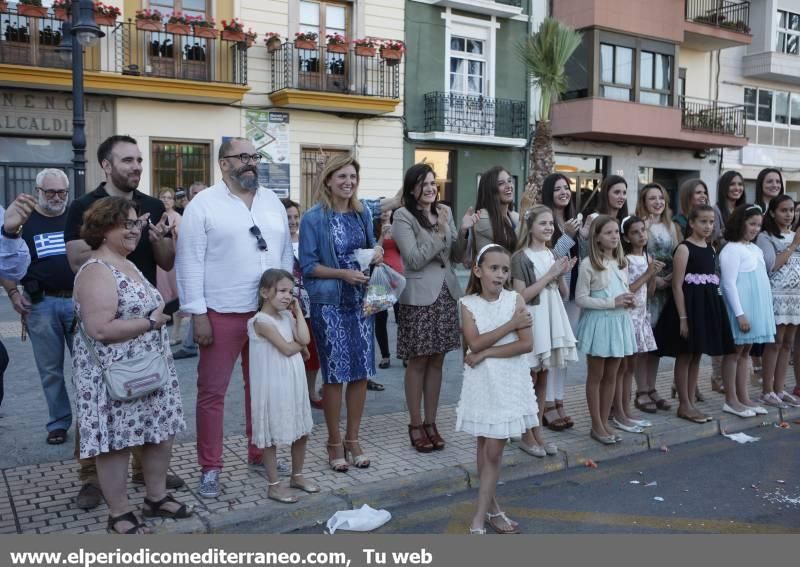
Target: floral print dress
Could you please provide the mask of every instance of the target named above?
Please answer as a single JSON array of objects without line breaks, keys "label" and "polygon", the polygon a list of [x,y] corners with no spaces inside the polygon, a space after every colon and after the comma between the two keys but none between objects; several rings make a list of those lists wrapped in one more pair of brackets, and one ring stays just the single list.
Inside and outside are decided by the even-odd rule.
[{"label": "floral print dress", "polygon": [[[75,334],[72,362],[80,436],[80,458],[90,458],[101,454],[150,443],[157,444],[167,440],[185,428],[184,417],[178,379],[170,349],[167,328],[146,332],[132,339],[118,343],[102,344],[89,338],[101,363],[106,367],[116,361],[137,356],[143,352],[164,349],[170,375],[166,385],[161,389],[141,398],[126,402],[113,400],[108,393],[101,368],[97,366],[81,333]],[[77,273],[76,282],[85,267],[93,263],[99,263],[110,269],[117,283],[118,303],[116,318],[126,320],[143,318],[160,304],[161,296],[139,271],[139,280],[132,279],[108,263],[92,258]],[[80,314],[80,306],[75,298],[76,315]]]}]

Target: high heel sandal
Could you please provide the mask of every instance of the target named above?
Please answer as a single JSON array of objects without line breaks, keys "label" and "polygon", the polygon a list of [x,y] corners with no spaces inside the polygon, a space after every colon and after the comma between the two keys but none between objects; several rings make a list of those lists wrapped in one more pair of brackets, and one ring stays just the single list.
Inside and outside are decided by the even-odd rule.
[{"label": "high heel sandal", "polygon": [[347,446],[355,444],[360,450],[359,441],[357,438],[356,440],[344,440],[345,459],[352,465],[360,469],[364,469],[369,467],[371,463],[370,459],[364,456],[363,451],[361,454],[355,455],[352,450],[352,449]]},{"label": "high heel sandal", "polygon": [[[543,425],[554,431],[562,431],[571,427],[570,423],[565,419],[558,415],[556,405],[549,407],[545,407],[542,417],[542,425]],[[550,412],[555,412],[558,417],[554,419],[550,419],[546,416]]]},{"label": "high heel sandal", "polygon": [[434,450],[443,450],[445,447],[445,442],[439,433],[437,428],[435,422],[427,424],[425,422],[422,426],[426,434],[432,445]]},{"label": "high heel sandal", "polygon": [[572,418],[568,415],[561,416],[561,412],[564,407],[563,401],[555,401],[555,407],[559,415],[567,424],[566,428],[572,428],[574,425]]},{"label": "high heel sandal", "polygon": [[332,448],[337,449],[342,446],[346,456],[346,451],[342,445],[338,444],[332,444],[328,443],[327,446],[329,454],[329,465],[331,469],[336,472],[347,472],[349,468],[346,458],[338,458],[330,456],[330,449]]},{"label": "high heel sandal", "polygon": [[[434,450],[434,446],[429,437],[423,425],[414,425],[408,424],[408,432],[411,445],[420,453],[429,453]],[[414,432],[417,432],[417,437],[414,436]]]},{"label": "high heel sandal", "polygon": [[[494,514],[487,512],[486,516],[490,527],[498,534],[502,535],[513,534],[518,534],[519,532],[518,526],[513,523],[502,510]],[[505,522],[506,528],[502,527],[494,521],[497,517],[501,519]]]}]

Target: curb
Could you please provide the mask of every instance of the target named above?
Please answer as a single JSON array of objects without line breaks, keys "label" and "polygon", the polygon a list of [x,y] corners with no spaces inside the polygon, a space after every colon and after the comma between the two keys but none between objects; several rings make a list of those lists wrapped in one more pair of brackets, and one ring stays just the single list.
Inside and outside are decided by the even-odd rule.
[{"label": "curb", "polygon": [[[290,507],[278,503],[236,511],[217,517],[205,518],[191,524],[175,523],[164,526],[174,533],[288,533],[317,526],[321,529],[336,510],[359,508],[363,504],[368,504],[374,508],[390,508],[463,492],[477,487],[479,483],[475,464],[462,464],[399,478],[364,484],[353,488],[341,489],[309,499]],[[569,448],[576,442],[568,443],[556,456],[539,459],[528,457],[517,451],[504,454],[501,481],[505,483],[545,475],[569,468],[586,466],[587,460],[602,462],[659,449],[663,446],[677,445],[717,436],[723,431],[730,433],[755,429],[770,424],[800,419],[800,407],[783,410],[769,407],[769,414],[758,418],[742,419],[726,415],[705,424],[689,424],[653,431],[644,435],[626,435],[623,443],[611,446],[598,445],[589,450],[579,447]]]}]

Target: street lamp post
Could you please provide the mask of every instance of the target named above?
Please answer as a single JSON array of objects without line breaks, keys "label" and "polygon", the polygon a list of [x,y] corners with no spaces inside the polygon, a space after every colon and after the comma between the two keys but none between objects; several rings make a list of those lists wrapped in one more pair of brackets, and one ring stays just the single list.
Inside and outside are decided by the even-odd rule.
[{"label": "street lamp post", "polygon": [[72,53],[72,82],[73,134],[72,138],[73,150],[74,192],[76,197],[82,196],[86,189],[86,159],[85,155],[86,143],[85,125],[83,59],[83,48],[93,45],[96,41],[105,35],[96,24],[92,0],[73,0],[71,10],[71,20],[64,23],[62,30],[62,42],[58,50],[65,54]]}]

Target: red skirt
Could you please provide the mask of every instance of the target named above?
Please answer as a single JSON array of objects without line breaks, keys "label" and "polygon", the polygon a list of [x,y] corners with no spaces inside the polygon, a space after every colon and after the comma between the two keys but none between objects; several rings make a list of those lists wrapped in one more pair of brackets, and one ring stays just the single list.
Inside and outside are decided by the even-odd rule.
[{"label": "red skirt", "polygon": [[307,318],[305,320],[310,332],[310,341],[307,347],[310,354],[309,359],[304,361],[305,371],[318,371],[320,368],[320,364],[314,338],[313,332],[311,332],[311,320]]}]

